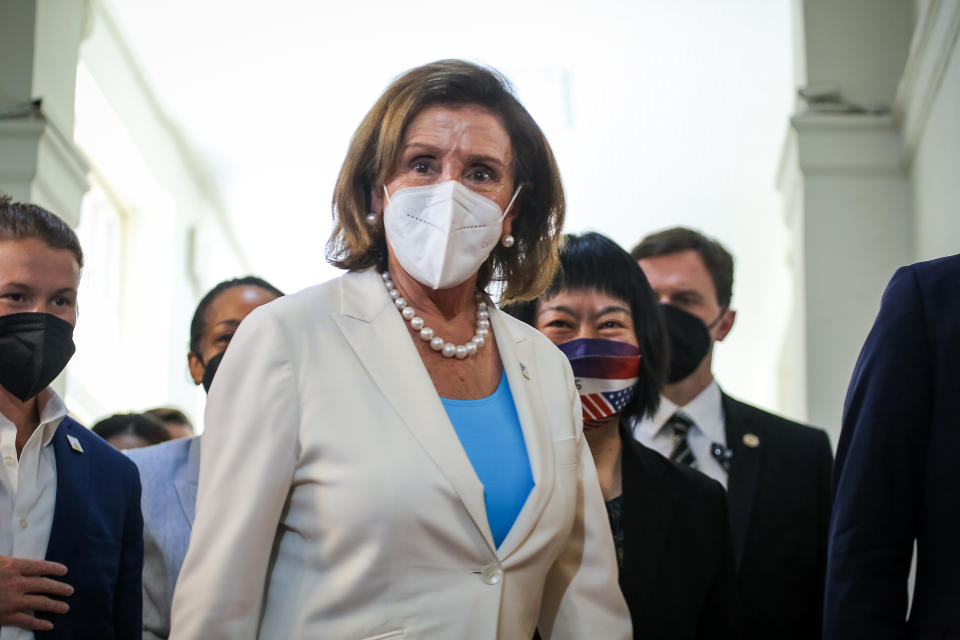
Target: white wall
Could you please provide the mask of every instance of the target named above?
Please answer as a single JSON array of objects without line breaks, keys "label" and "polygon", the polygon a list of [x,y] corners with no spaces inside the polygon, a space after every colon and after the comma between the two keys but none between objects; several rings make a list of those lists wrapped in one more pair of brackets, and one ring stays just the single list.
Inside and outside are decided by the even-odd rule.
[{"label": "white wall", "polygon": [[[698,228],[722,241],[737,257],[734,303],[738,311],[737,327],[716,352],[716,371],[726,390],[746,400],[777,410],[778,349],[785,336],[791,295],[786,250],[789,241],[773,185],[780,139],[792,102],[789,0],[661,0],[531,1],[492,0],[481,6],[450,2],[440,11],[412,11],[408,5],[387,0],[368,0],[362,3],[308,3],[280,0],[269,5],[269,28],[264,28],[265,12],[246,2],[173,0],[160,4],[104,0],[141,62],[140,70],[156,89],[170,117],[209,170],[248,255],[278,286],[293,290],[340,274],[324,263],[323,246],[330,232],[330,202],[334,182],[353,130],[391,79],[405,70],[440,58],[459,57],[494,65],[512,81],[522,101],[543,128],[556,153],[568,201],[567,231],[600,230],[628,248],[649,232],[680,224]],[[172,36],[183,46],[170,47]]]},{"label": "white wall", "polygon": [[110,19],[94,4],[89,19],[89,32],[81,47],[76,98],[76,141],[94,170],[93,186],[85,201],[78,229],[87,258],[80,294],[81,313],[76,332],[77,353],[68,370],[67,401],[72,411],[87,424],[114,412],[139,411],[158,405],[177,406],[200,425],[205,395],[189,378],[186,365],[190,320],[200,296],[219,280],[247,274],[249,267],[220,208],[192,157],[166,119]]},{"label": "white wall", "polygon": [[960,40],[954,39],[952,48],[940,52],[946,64],[939,87],[930,107],[929,114],[919,137],[911,172],[915,221],[915,259],[923,260],[960,253],[960,151]]},{"label": "white wall", "polygon": [[798,29],[805,65],[799,65],[808,84],[836,84],[844,98],[856,104],[889,106],[891,114],[826,113],[798,105],[801,112],[792,119],[793,133],[786,146],[780,181],[794,238],[795,259],[802,273],[794,272],[801,315],[796,321],[804,333],[803,348],[784,351],[784,357],[797,359],[794,397],[805,398],[809,418],[837,436],[845,390],[856,358],[878,310],[883,289],[895,270],[904,264],[960,252],[960,72],[960,3],[956,0],[877,0],[802,0],[803,29]]},{"label": "white wall", "polygon": [[[839,431],[845,394],[858,353],[875,315],[882,291],[894,269],[912,259],[914,230],[910,181],[902,160],[900,121],[890,113],[908,56],[914,25],[914,3],[901,0],[801,0],[795,13],[803,22],[794,29],[801,61],[796,66],[798,86],[831,87],[839,92],[840,102],[830,110],[798,100],[780,170],[780,184],[793,241],[794,325],[801,341],[783,349],[783,370],[795,373],[781,378],[783,397],[802,404],[802,413],[809,422],[826,429],[835,442]],[[873,111],[858,113],[857,106]]]}]

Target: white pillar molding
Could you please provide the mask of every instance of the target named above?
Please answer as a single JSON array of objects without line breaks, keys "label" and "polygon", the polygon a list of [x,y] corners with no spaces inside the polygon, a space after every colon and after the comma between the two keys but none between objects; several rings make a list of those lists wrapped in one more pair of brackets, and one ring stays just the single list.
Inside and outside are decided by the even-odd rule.
[{"label": "white pillar molding", "polygon": [[[11,194],[17,200],[32,202],[49,209],[75,227],[79,220],[81,200],[87,189],[87,164],[73,141],[73,106],[79,45],[84,26],[85,4],[78,0],[21,0],[17,2],[0,3],[0,51],[4,62],[0,71],[0,110],[7,113],[0,121],[0,189]],[[40,100],[40,107],[19,109],[15,116],[10,116],[10,109],[18,105],[27,105],[34,100]]]},{"label": "white pillar molding", "polygon": [[914,5],[901,0],[794,0],[795,17],[802,23],[795,25],[797,84],[835,93],[835,98],[797,105],[799,112],[791,118],[776,181],[783,197],[785,220],[790,231],[794,294],[792,330],[785,346],[781,394],[785,406],[796,406],[794,413],[827,430],[835,443],[839,434],[844,397],[857,356],[876,313],[884,286],[895,268],[910,262],[913,254],[913,207],[909,174],[904,163],[899,116],[889,112],[899,85],[914,33]]},{"label": "white pillar molding", "polygon": [[35,203],[54,212],[74,228],[79,222],[81,200],[88,189],[87,176],[89,167],[74,143],[66,138],[54,124],[41,116],[6,120],[0,120],[0,179],[0,190],[11,194],[15,200]]},{"label": "white pillar molding", "polygon": [[902,165],[899,133],[893,115],[835,114],[804,113],[793,117],[777,180],[784,199],[786,220],[793,236],[791,260],[794,272],[794,297],[793,346],[783,354],[793,375],[785,377],[783,395],[803,404],[808,421],[827,430],[837,440],[845,391],[859,351],[877,309],[881,292],[894,268],[909,262],[912,252],[912,226],[910,186]]}]

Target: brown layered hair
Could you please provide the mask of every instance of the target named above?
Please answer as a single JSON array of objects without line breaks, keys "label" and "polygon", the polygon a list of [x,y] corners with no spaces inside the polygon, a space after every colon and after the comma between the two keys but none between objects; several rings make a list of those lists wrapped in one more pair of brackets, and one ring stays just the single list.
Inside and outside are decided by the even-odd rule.
[{"label": "brown layered hair", "polygon": [[9,195],[0,193],[0,240],[15,240],[37,238],[53,249],[68,249],[74,256],[79,268],[83,268],[83,253],[77,235],[66,222],[43,208],[34,204],[14,202]]},{"label": "brown layered hair", "polygon": [[718,305],[727,310],[731,305],[734,273],[734,260],[732,255],[717,241],[697,231],[683,227],[675,227],[645,236],[630,252],[632,257],[636,260],[661,256],[688,250],[696,251],[710,275],[715,287]]},{"label": "brown layered hair", "polygon": [[557,252],[565,211],[564,195],[558,169],[551,149],[538,125],[514,96],[507,80],[493,69],[460,60],[441,60],[408,71],[393,81],[362,121],[353,137],[337,181],[333,201],[334,230],[326,246],[327,260],[335,266],[350,270],[386,267],[387,246],[383,225],[369,226],[364,220],[372,208],[372,195],[396,173],[402,152],[404,136],[411,121],[427,107],[477,105],[499,118],[510,138],[513,158],[511,168],[514,185],[523,186],[511,210],[517,214],[511,227],[516,244],[510,248],[497,245],[478,272],[478,286],[483,289],[491,282],[503,283],[503,301],[534,299],[551,283],[558,264]]}]

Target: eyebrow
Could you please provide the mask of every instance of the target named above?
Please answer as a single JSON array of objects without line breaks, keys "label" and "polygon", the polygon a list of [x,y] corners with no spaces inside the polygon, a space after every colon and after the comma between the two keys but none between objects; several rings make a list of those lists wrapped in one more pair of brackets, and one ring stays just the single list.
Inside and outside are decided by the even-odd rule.
[{"label": "eyebrow", "polygon": [[439,155],[441,151],[439,147],[425,143],[417,142],[408,142],[404,144],[403,151],[414,150],[426,152]]},{"label": "eyebrow", "polygon": [[669,296],[672,298],[687,296],[701,300],[705,298],[700,292],[694,289],[685,289],[683,290],[675,291]]},{"label": "eyebrow", "polygon": [[631,312],[628,308],[618,305],[610,305],[594,315],[594,317],[599,317],[611,313],[624,313],[630,316]]},{"label": "eyebrow", "polygon": [[232,318],[217,322],[214,326],[218,327],[222,325],[227,325],[232,327],[236,327],[240,324],[241,320]]},{"label": "eyebrow", "polygon": [[[19,282],[9,282],[2,285],[3,288],[7,288],[29,290],[33,290],[34,286]],[[53,292],[53,295],[72,294],[76,294],[78,290],[73,287],[64,287]]]},{"label": "eyebrow", "polygon": [[578,316],[571,308],[561,305],[556,306],[543,306],[538,310],[536,315],[539,316],[547,312],[554,311],[566,313],[572,316]]}]

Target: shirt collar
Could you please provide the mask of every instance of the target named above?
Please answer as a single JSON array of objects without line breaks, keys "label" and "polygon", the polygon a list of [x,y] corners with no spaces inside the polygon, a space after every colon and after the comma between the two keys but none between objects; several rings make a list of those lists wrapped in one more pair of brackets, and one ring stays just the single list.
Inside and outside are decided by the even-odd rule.
[{"label": "shirt collar", "polygon": [[[41,447],[49,445],[63,418],[67,416],[68,412],[62,399],[54,390],[49,387],[37,395],[37,401],[40,407],[40,414],[39,425],[30,438],[39,437],[41,442]],[[12,428],[17,429],[5,415],[0,414],[0,426],[8,425]],[[34,435],[39,431],[39,436]]]},{"label": "shirt collar", "polygon": [[41,445],[45,446],[49,445],[58,428],[59,425],[68,412],[62,399],[53,389],[48,387],[37,396],[37,400],[40,405],[40,417],[38,429],[41,430]]}]

